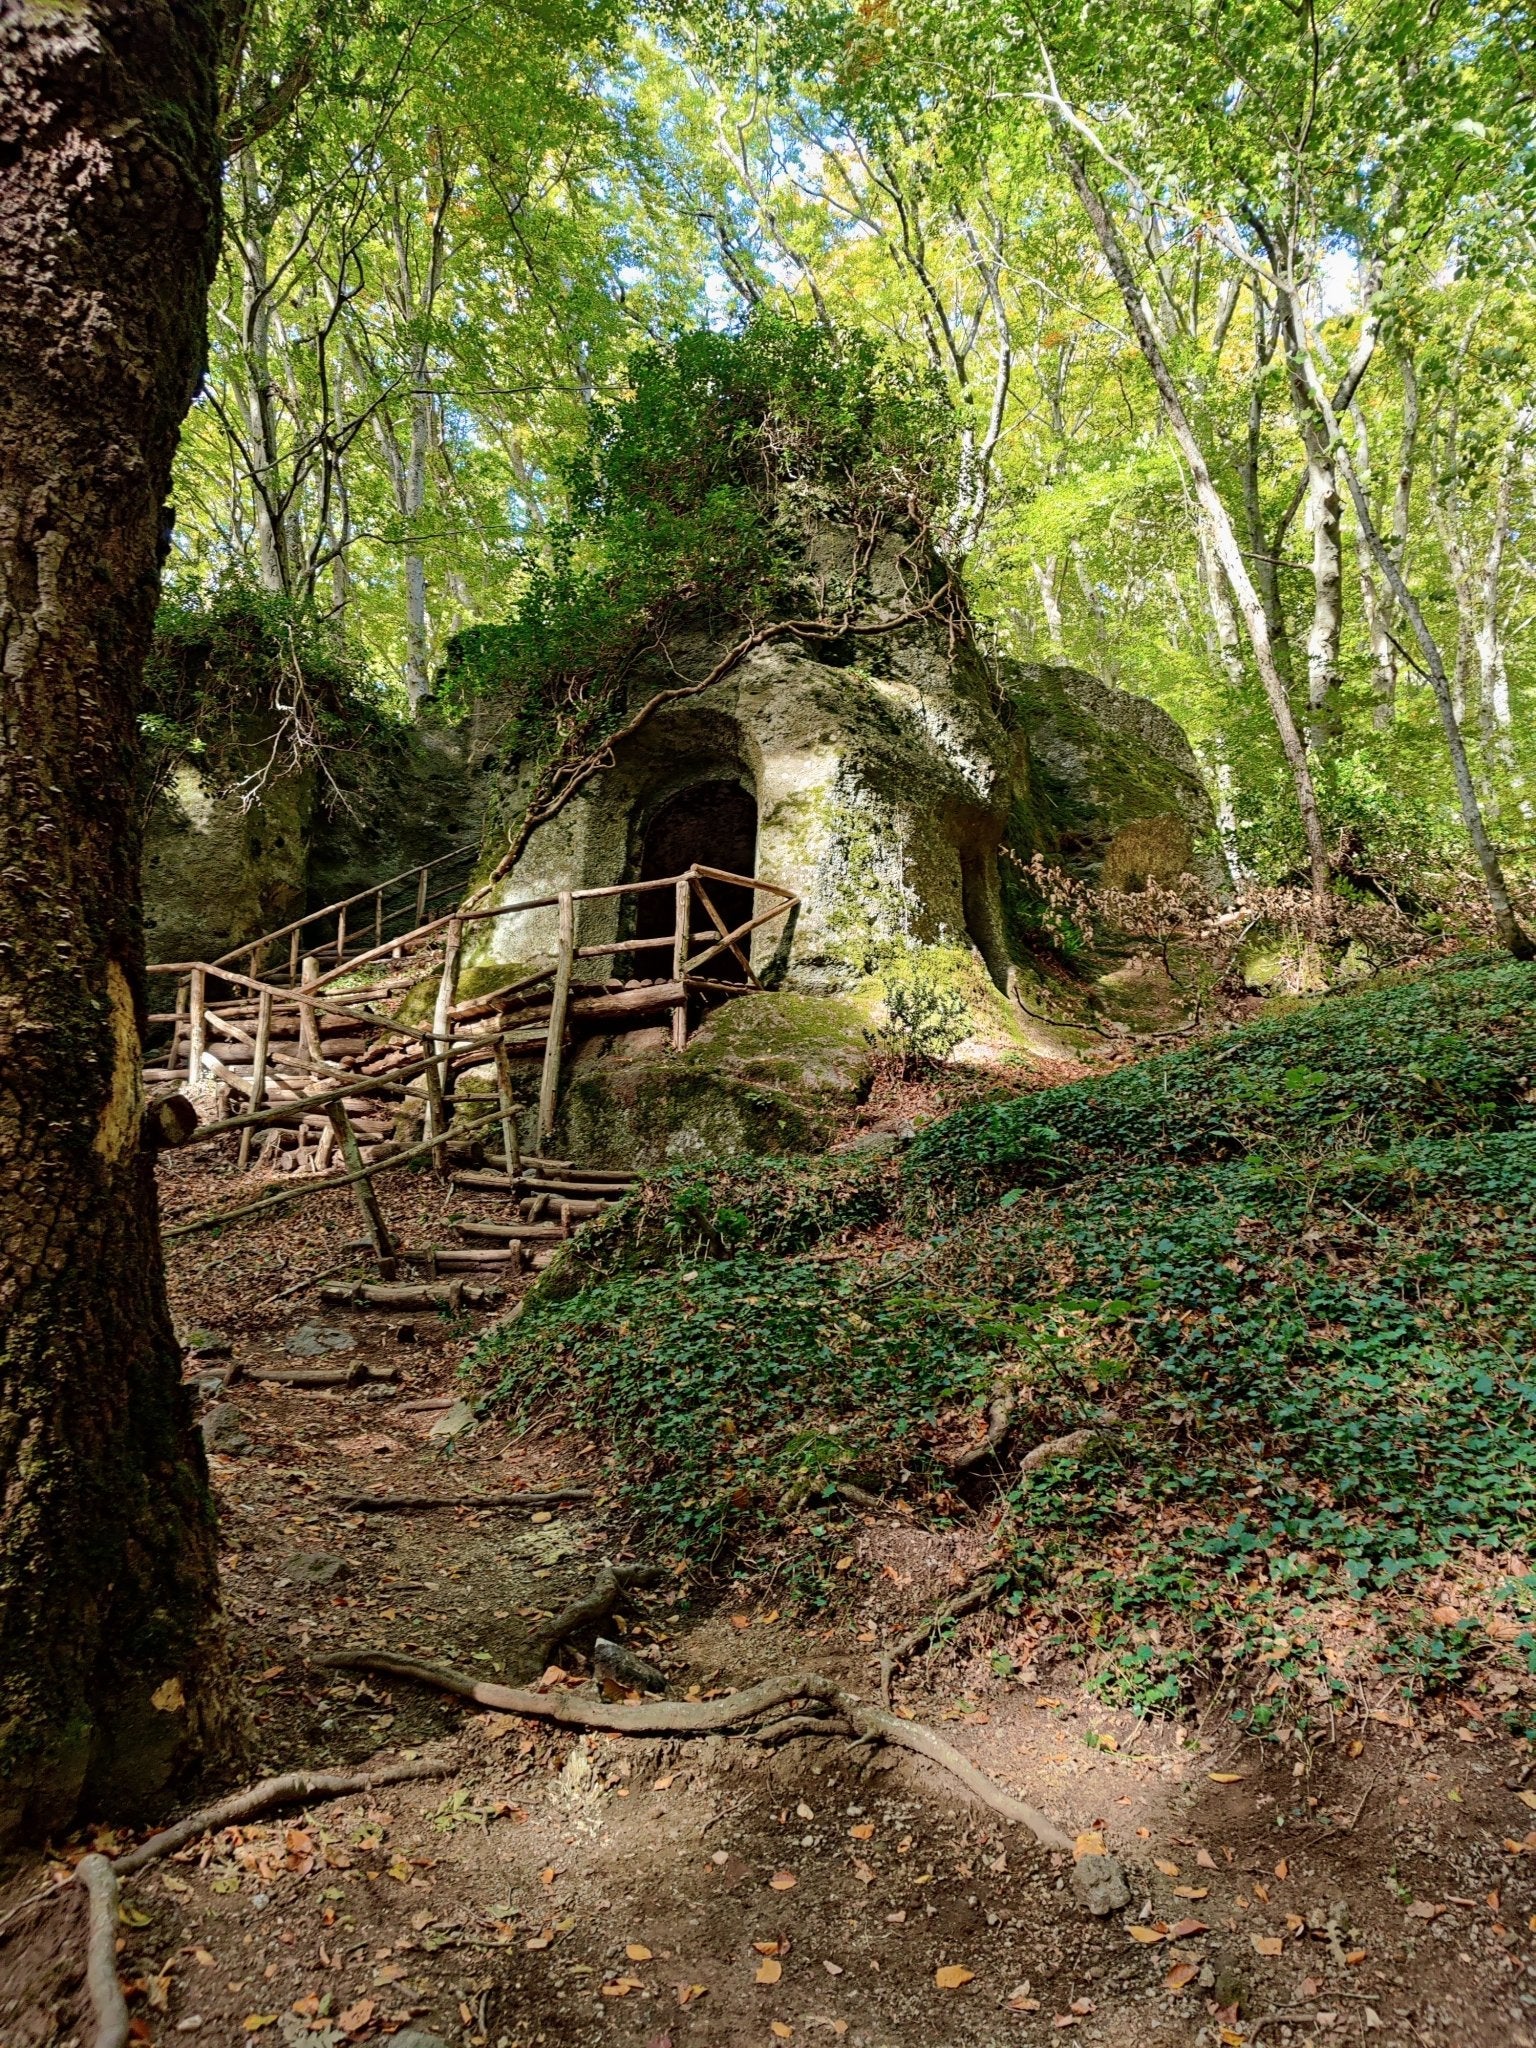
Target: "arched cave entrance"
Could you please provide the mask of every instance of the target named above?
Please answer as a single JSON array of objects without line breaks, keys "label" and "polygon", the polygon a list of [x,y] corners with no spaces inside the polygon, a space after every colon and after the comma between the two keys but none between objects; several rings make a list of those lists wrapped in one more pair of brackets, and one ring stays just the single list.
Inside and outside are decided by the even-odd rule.
[{"label": "arched cave entrance", "polygon": [[[642,838],[638,879],[645,881],[676,875],[697,864],[746,875],[755,873],[757,812],[755,796],[737,781],[715,780],[691,785],[666,800],[651,816]],[[636,938],[671,937],[675,931],[675,900],[671,891],[657,890],[637,897]],[[731,884],[706,884],[711,898],[728,931],[747,921],[752,914],[753,892]],[[711,980],[744,981],[744,969],[730,952],[716,955],[703,971]],[[668,974],[671,962],[660,948],[635,956],[637,972],[648,977]],[[707,927],[707,915],[700,906],[695,912],[695,932]]]}]

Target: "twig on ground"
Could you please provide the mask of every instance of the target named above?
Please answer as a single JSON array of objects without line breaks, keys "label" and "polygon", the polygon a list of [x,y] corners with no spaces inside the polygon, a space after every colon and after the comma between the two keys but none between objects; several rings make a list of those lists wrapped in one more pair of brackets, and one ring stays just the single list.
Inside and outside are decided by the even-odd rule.
[{"label": "twig on ground", "polygon": [[334,1277],[357,1264],[358,1260],[354,1255],[331,1266],[314,1270],[255,1305],[258,1309],[269,1307],[308,1287]]},{"label": "twig on ground", "polygon": [[[549,1719],[566,1726],[635,1734],[702,1734],[740,1728],[773,1709],[798,1701],[819,1701],[847,1720],[861,1740],[880,1740],[919,1754],[949,1773],[990,1810],[1027,1828],[1044,1847],[1074,1855],[1076,1843],[1040,1810],[1006,1792],[944,1738],[922,1724],[898,1718],[852,1696],[830,1678],[811,1672],[784,1674],[712,1701],[663,1701],[621,1707],[557,1690],[546,1693],[504,1686],[384,1652],[335,1652],[315,1660],[323,1668],[372,1670],[429,1684],[475,1703],[522,1716]],[[1101,1915],[1121,1909],[1130,1898],[1120,1865],[1112,1857],[1090,1854],[1075,1858],[1074,1874],[1091,1912]]]},{"label": "twig on ground", "polygon": [[85,1979],[95,2025],[90,2048],[124,2048],[128,2033],[129,2017],[117,1967],[116,1950],[119,1890],[118,1877],[112,1863],[103,1855],[92,1853],[84,1857],[75,1869],[75,1880],[84,1887],[89,1900]]}]

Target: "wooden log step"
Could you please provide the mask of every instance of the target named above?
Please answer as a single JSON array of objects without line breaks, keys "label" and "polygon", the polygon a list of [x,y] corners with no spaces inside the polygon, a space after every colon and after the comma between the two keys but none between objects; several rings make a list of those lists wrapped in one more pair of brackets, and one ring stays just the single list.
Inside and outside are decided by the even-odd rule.
[{"label": "wooden log step", "polygon": [[461,1236],[470,1240],[482,1239],[492,1241],[559,1241],[563,1234],[557,1225],[495,1220],[460,1222],[455,1226]]},{"label": "wooden log step", "polygon": [[454,1272],[501,1271],[520,1272],[525,1261],[521,1243],[514,1242],[500,1249],[447,1247],[428,1253],[409,1253],[403,1255],[412,1263],[432,1263],[439,1271]]},{"label": "wooden log step", "polygon": [[492,1306],[502,1298],[502,1290],[490,1286],[476,1285],[457,1279],[445,1282],[399,1283],[337,1283],[324,1286],[320,1289],[322,1299],[334,1305],[365,1306],[395,1309],[411,1307],[446,1307],[455,1313],[466,1307],[475,1308]]}]

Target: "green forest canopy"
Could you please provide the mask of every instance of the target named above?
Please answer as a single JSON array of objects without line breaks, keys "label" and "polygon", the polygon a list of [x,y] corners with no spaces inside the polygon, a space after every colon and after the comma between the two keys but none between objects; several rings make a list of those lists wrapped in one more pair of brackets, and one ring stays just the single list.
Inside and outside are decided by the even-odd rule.
[{"label": "green forest canopy", "polygon": [[[826,428],[862,388],[912,409],[939,548],[966,576],[974,613],[1003,652],[1078,664],[1164,704],[1193,737],[1238,863],[1264,878],[1296,867],[1301,829],[1242,602],[1068,162],[1084,164],[1132,269],[1166,369],[1220,497],[1307,746],[1328,833],[1352,827],[1382,853],[1466,857],[1448,757],[1405,592],[1443,655],[1483,815],[1518,873],[1533,827],[1533,480],[1530,22],[1513,8],[1346,5],[1323,18],[1261,0],[1216,10],[1044,8],[1027,35],[1012,11],[932,0],[629,12],[598,0],[493,5],[468,12],[425,5],[403,22],[355,9],[271,7],[254,17],[230,92],[225,240],[212,311],[210,369],[180,453],[174,567],[181,589],[251,585],[323,621],[404,707],[430,692],[453,636],[492,624],[522,638],[585,632],[593,661],[710,552],[738,579],[772,568],[742,473],[714,475],[739,414],[706,404],[722,363],[779,380]],[[648,467],[620,477],[616,456],[640,447]]]}]

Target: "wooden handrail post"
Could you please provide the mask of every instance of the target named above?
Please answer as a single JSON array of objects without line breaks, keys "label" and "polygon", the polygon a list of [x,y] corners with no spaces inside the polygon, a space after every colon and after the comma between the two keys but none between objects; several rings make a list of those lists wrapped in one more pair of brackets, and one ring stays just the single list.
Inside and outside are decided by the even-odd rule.
[{"label": "wooden handrail post", "polygon": [[186,1027],[189,992],[189,980],[178,979],[175,995],[175,1005],[172,1037],[168,1060],[169,1069],[175,1070],[182,1047],[182,1041]]},{"label": "wooden handrail post", "polygon": [[[264,988],[259,997],[258,1014],[253,1053],[253,1074],[247,1113],[254,1114],[263,1107],[272,1015],[272,993]],[[241,1134],[238,1158],[238,1171],[247,1171],[251,1147],[252,1129],[248,1125]]]},{"label": "wooden handrail post", "polygon": [[426,909],[428,886],[426,867],[422,867],[418,874],[418,880],[415,925],[418,927],[426,921]]},{"label": "wooden handrail post", "polygon": [[423,1138],[432,1141],[432,1161],[434,1170],[440,1175],[446,1175],[448,1168],[446,1141],[447,1126],[438,1060],[435,1052],[425,1063],[422,1076],[427,1097]]},{"label": "wooden handrail post", "polygon": [[691,868],[676,882],[675,903],[675,919],[672,978],[679,986],[680,994],[672,1013],[672,1046],[675,1051],[683,1051],[687,1042],[687,991],[684,982],[685,967],[691,946],[693,872]]},{"label": "wooden handrail post", "polygon": [[347,933],[347,906],[343,903],[337,911],[336,936],[336,964],[340,965],[345,957]]},{"label": "wooden handrail post", "polygon": [[290,984],[298,979],[299,973],[301,927],[296,926],[291,935],[289,953],[289,978]]},{"label": "wooden handrail post", "polygon": [[383,926],[384,922],[383,901],[383,887],[375,891],[374,946],[382,945],[383,940]]},{"label": "wooden handrail post", "polygon": [[555,973],[540,1090],[538,1120],[538,1141],[541,1151],[546,1148],[554,1128],[567,1011],[574,956],[574,908],[571,891],[563,891],[558,898],[559,931],[557,964]]},{"label": "wooden handrail post", "polygon": [[188,1085],[195,1090],[201,1085],[203,1055],[206,1044],[206,971],[200,964],[192,968],[189,980],[189,1016]]},{"label": "wooden handrail post", "polygon": [[[452,1075],[450,1053],[453,1040],[451,1012],[455,997],[462,940],[462,923],[456,917],[449,922],[445,936],[445,953],[433,1015],[433,1050],[440,1058],[437,1115],[440,1136],[446,1141],[448,1123],[451,1119]],[[448,1163],[445,1143],[433,1155],[438,1172],[446,1172]]]},{"label": "wooden handrail post", "polygon": [[495,1045],[495,1061],[500,1119],[506,1172],[509,1182],[516,1179],[521,1164],[513,1095],[510,1058],[504,1036],[498,1036]]},{"label": "wooden handrail post", "polygon": [[[306,1001],[301,997],[299,1007],[300,1042],[305,1052],[312,1058],[319,1059],[321,1054],[315,1004],[312,1000]],[[302,960],[301,987],[309,988],[318,980],[320,973],[319,959],[313,954],[306,954]]]},{"label": "wooden handrail post", "polygon": [[337,1101],[328,1106],[327,1115],[350,1173],[357,1176],[353,1185],[366,1230],[373,1247],[381,1277],[392,1280],[398,1272],[394,1249],[371,1179],[367,1175],[356,1135],[342,1101]]}]

